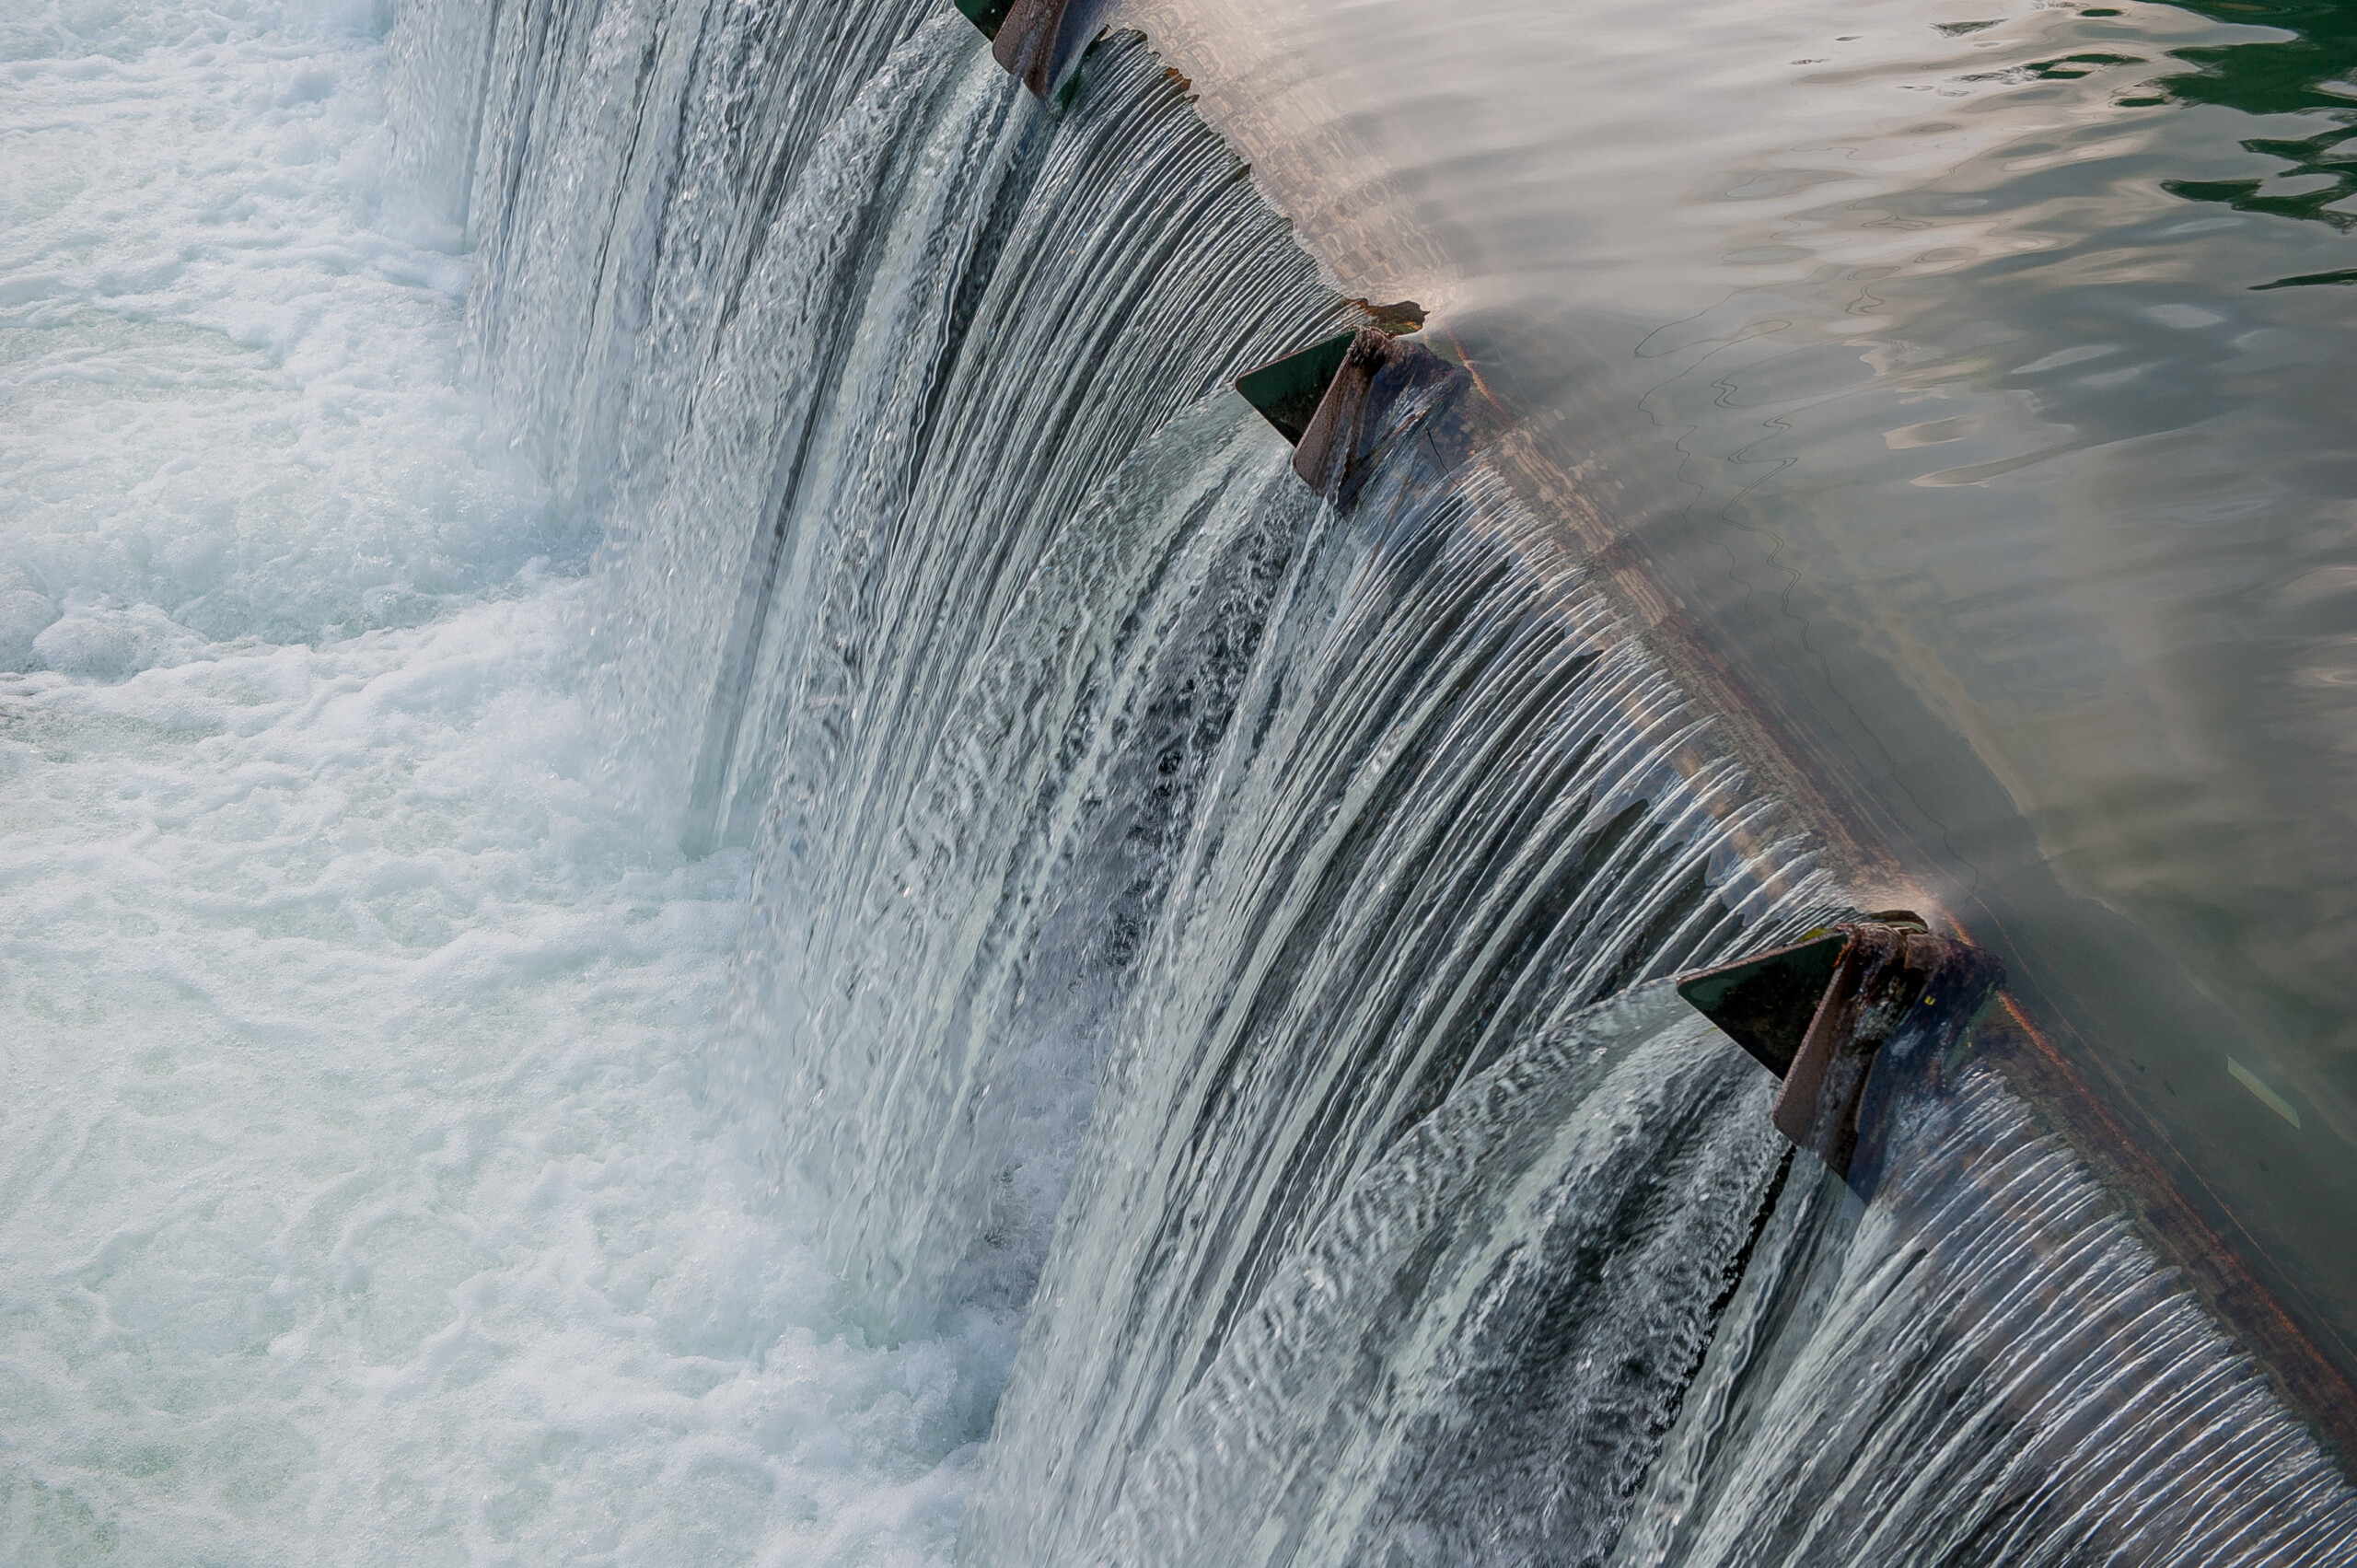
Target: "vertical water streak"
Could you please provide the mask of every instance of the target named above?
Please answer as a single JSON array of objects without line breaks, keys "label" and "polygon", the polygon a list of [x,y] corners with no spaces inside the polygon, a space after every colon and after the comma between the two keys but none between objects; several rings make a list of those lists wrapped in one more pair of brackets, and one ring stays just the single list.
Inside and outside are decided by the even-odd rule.
[{"label": "vertical water streak", "polygon": [[799,1192],[825,1204],[832,1248],[880,1331],[911,1332],[942,1304],[976,1296],[1018,1304],[1028,1295],[1094,1093],[1107,1025],[1160,902],[1174,836],[1183,834],[1307,506],[1248,413],[1224,401],[1186,416],[1146,446],[1051,543],[1004,626],[946,685],[954,701],[937,746],[913,762],[904,804],[874,835],[810,830],[808,819],[780,810],[765,841],[739,1016],[755,1051],[749,1081],[778,1101]]},{"label": "vertical water streak", "polygon": [[1769,1082],[1657,983],[1552,1023],[1530,1044],[1454,1096],[1369,1169],[1308,1244],[1291,1257],[1163,1431],[1129,1466],[1133,1477],[1091,1560],[1131,1564],[1593,1562],[1611,1545],[1736,1273],[1760,1198],[1784,1155],[1762,1120]]},{"label": "vertical water streak", "polygon": [[[945,11],[880,52],[867,33],[835,65],[858,89],[782,104],[749,215],[720,199],[735,139],[696,129],[656,258],[632,372],[642,401],[668,386],[676,406],[631,414],[606,557],[612,651],[635,749],[670,763],[691,842],[756,840],[762,867],[739,1013],[754,1048],[747,1076],[784,1102],[782,1144],[881,1331],[923,1325],[969,1249],[1021,1209],[1022,1247],[985,1246],[1018,1280],[1034,1267],[1095,1069],[1085,1038],[1121,964],[1118,936],[1151,919],[1156,840],[1186,814],[1183,779],[1144,811],[1099,774],[1209,743],[1304,505],[1262,494],[1282,470],[1282,447],[1232,399],[1189,428],[1091,505],[1152,434],[1237,371],[1324,329],[1340,308],[1226,152],[1135,41],[1097,50],[1080,101],[1052,121],[991,64],[960,18]],[[517,277],[518,256],[552,254],[530,214],[595,180],[576,169],[534,181],[499,217],[517,239],[486,261],[486,353],[521,354],[542,386],[587,377],[544,438],[591,429],[602,380],[574,359],[524,354],[524,343],[581,341],[586,325],[548,316],[609,286],[610,271],[559,290]],[[738,52],[706,45],[692,70],[710,103]],[[579,68],[592,103],[553,116],[570,126],[615,98],[610,75]],[[1054,944],[1052,991],[1026,991],[1039,940]],[[656,60],[678,25],[648,29],[639,52]],[[669,433],[660,460],[629,459],[654,433]],[[594,176],[627,195],[629,170],[606,162]],[[756,239],[714,241],[712,230],[759,223]],[[1077,854],[1090,831],[1128,854]]]},{"label": "vertical water streak", "polygon": [[488,87],[468,206],[479,248],[468,330],[484,377],[552,480],[594,504],[632,460],[664,452],[718,326],[811,157],[896,46],[941,15],[923,0],[843,6],[792,0],[504,0],[484,15]]},{"label": "vertical water streak", "polygon": [[[759,509],[710,499],[749,492],[731,448],[684,444],[671,494],[710,482],[679,517],[756,523],[725,597],[735,604],[702,702],[690,830],[706,841],[754,837],[761,867],[739,1016],[784,1115],[780,1139],[872,1324],[885,1334],[921,1329],[970,1258],[1019,1300],[1036,1263],[1095,1073],[1089,1037],[1123,966],[1119,933],[1152,919],[1159,841],[1186,812],[1188,772],[1225,723],[1233,668],[1252,644],[1305,505],[1278,482],[1283,448],[1234,398],[1172,424],[1235,371],[1323,329],[1340,308],[1158,65],[1132,40],[1091,55],[1087,93],[1053,122],[959,39],[947,55],[930,32],[904,47],[842,124],[886,104],[915,171],[878,225],[874,253],[853,263],[865,312],[836,359],[801,376]],[[956,110],[929,123],[891,75],[952,62]],[[658,572],[629,568],[668,606],[706,601],[682,559]],[[791,334],[808,311],[747,307],[740,330]],[[1139,767],[1179,749],[1157,796],[1140,796]],[[731,324],[721,364],[773,366],[784,344],[736,356]]]},{"label": "vertical water streak", "polygon": [[[1414,444],[1397,449],[1351,515],[1328,512],[1300,554],[1132,994],[994,1439],[993,1471],[967,1538],[975,1562],[1051,1563],[1109,1562],[1106,1531],[1151,1486],[1198,1388],[1248,1321],[1260,1320],[1346,1192],[1476,1074],[1607,995],[1774,935],[1821,912],[1829,892],[1788,843],[1749,836],[1768,810],[1703,744],[1678,693],[1614,621],[1559,541],[1485,470]],[[1689,1263],[1712,1277],[1739,1245],[1752,1205],[1732,1180]],[[1664,1167],[1642,1159],[1585,1202],[1663,1207]],[[1619,1433],[1596,1468],[1632,1484],[1661,1426],[1636,1421]],[[1301,1521],[1348,1561],[1355,1504],[1328,1498]],[[1582,1291],[1585,1280],[1540,1274],[1527,1289]],[[1146,1522],[1128,1549],[1156,1562]],[[1436,1541],[1467,1539],[1438,1517]]]},{"label": "vertical water streak", "polygon": [[1835,1182],[1796,1182],[1786,1191],[1614,1562],[1615,1568],[1860,1568],[1900,1562],[1933,1568],[2055,1568],[2078,1563],[2334,1565],[2357,1557],[2357,1497],[2247,1355],[2235,1349],[2137,1237],[2117,1204],[1990,1070],[1974,1068],[1952,1094],[1917,1101],[1900,1122],[1885,1184],[1866,1206]]},{"label": "vertical water streak", "polygon": [[879,1340],[920,1334],[959,1307],[1032,1308],[966,1546],[983,1563],[1603,1562],[1645,1564],[2339,1562],[2352,1548],[2351,1496],[2267,1388],[1991,1076],[1918,1109],[1884,1190],[1864,1209],[1801,1161],[1785,1187],[1757,1113],[1765,1082],[1650,982],[1794,931],[1844,901],[1582,573],[1563,530],[1522,507],[1484,461],[1403,436],[1348,512],[1297,487],[1280,443],[1220,383],[1340,321],[1341,308],[1159,64],[1132,38],[1097,48],[1067,111],[1051,116],[992,65],[974,30],[934,0],[502,0],[487,11],[419,6],[420,101],[482,91],[477,111],[411,144],[449,224],[480,238],[470,331],[517,439],[606,525],[598,628],[618,744],[691,844],[749,843],[759,857],[725,1073],[773,1117],[786,1202],[811,1211],[858,1324]]}]

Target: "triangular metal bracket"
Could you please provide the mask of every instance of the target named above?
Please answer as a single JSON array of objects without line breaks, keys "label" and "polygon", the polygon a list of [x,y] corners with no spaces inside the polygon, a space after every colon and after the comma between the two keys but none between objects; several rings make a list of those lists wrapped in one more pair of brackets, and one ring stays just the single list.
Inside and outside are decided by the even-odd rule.
[{"label": "triangular metal bracket", "polygon": [[995,39],[1009,12],[1013,9],[1016,0],[954,0],[958,7],[989,39]]},{"label": "triangular metal bracket", "polygon": [[1288,442],[1297,447],[1332,381],[1347,357],[1356,334],[1356,330],[1345,331],[1246,373],[1235,382],[1237,389]]},{"label": "triangular metal bracket", "polygon": [[1681,996],[1781,1079],[1788,1074],[1852,936],[1847,930],[1835,929],[1736,963],[1685,975],[1677,985]]},{"label": "triangular metal bracket", "polygon": [[[1298,447],[1364,327],[1348,330],[1245,373],[1235,383],[1236,389],[1289,443]],[[1423,308],[1412,299],[1384,305],[1355,297],[1346,303],[1365,316],[1367,325],[1393,338],[1420,332],[1427,317]]]},{"label": "triangular metal bracket", "polygon": [[1962,941],[1933,935],[1911,912],[1891,911],[1817,933],[1794,945],[1680,979],[1678,993],[1784,1081],[1772,1109],[1775,1127],[1798,1146],[1816,1154],[1838,1175],[1871,1182],[1875,1158],[1852,1172],[1863,1136],[1875,1131],[1862,1116],[1871,1076],[1886,1100],[1904,1084],[1929,1079],[2004,974],[1996,958]]}]

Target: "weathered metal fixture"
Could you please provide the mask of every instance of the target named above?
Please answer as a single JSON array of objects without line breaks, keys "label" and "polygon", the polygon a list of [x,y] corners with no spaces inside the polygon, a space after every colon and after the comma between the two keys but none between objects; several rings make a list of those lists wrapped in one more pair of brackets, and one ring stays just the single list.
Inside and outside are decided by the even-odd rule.
[{"label": "weathered metal fixture", "polygon": [[1411,399],[1436,407],[1455,383],[1466,382],[1466,372],[1417,343],[1370,327],[1357,332],[1295,447],[1294,469],[1312,487],[1347,506],[1365,481],[1377,453],[1393,433]]},{"label": "weathered metal fixture", "polygon": [[1097,36],[1109,0],[956,0],[958,9],[993,41],[994,59],[1044,101],[1052,101],[1068,84],[1083,52]]},{"label": "weathered metal fixture", "polygon": [[[1424,313],[1411,302],[1376,308],[1358,303],[1380,324],[1337,335],[1247,373],[1236,382],[1237,390],[1295,447],[1294,468],[1305,482],[1344,505],[1355,497],[1383,445],[1425,416],[1455,402],[1470,381],[1464,369],[1400,335],[1421,325]],[[1469,426],[1457,434],[1468,449],[1479,442]]]},{"label": "weathered metal fixture", "polygon": [[958,9],[982,31],[986,38],[995,39],[1003,23],[1013,7],[1016,0],[955,0]]},{"label": "weathered metal fixture", "polygon": [[1235,382],[1236,389],[1290,444],[1297,447],[1357,336],[1355,330],[1341,333],[1245,374]]},{"label": "weathered metal fixture", "polygon": [[1364,317],[1367,325],[1346,331],[1248,372],[1235,382],[1236,389],[1293,445],[1298,446],[1359,333],[1369,326],[1396,336],[1420,331],[1427,315],[1414,300],[1381,305],[1355,297],[1346,302]]},{"label": "weathered metal fixture", "polygon": [[1844,1177],[1852,1177],[1872,1086],[1875,1099],[1936,1071],[2004,975],[2000,960],[1963,941],[1933,935],[1911,911],[1887,911],[1819,932],[1794,945],[1680,978],[1678,993],[1784,1082],[1772,1110],[1777,1130]]}]

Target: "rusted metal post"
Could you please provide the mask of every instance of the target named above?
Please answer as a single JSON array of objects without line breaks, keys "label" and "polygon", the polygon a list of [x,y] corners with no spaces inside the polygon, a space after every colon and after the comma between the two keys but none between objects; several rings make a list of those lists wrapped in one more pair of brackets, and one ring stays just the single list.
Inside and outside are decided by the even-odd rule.
[{"label": "rusted metal post", "polygon": [[[1384,449],[1411,434],[1426,441],[1447,467],[1497,436],[1502,425],[1484,400],[1466,398],[1472,382],[1464,368],[1378,324],[1328,339],[1239,377],[1237,389],[1295,447],[1294,469],[1304,481],[1342,506],[1353,503]],[[1406,328],[1422,320],[1422,311],[1411,304],[1367,308],[1380,321]]]},{"label": "rusted metal post", "polygon": [[1797,945],[1681,978],[1678,992],[1784,1081],[1774,1104],[1773,1123],[1788,1139],[1852,1181],[1872,1179],[1880,1159],[1856,1169],[1870,1085],[1876,1101],[1888,1102],[1904,1086],[1936,1083],[1941,1064],[2004,975],[2000,960],[1968,943],[1933,935],[1907,911],[1839,925]]},{"label": "rusted metal post", "polygon": [[1109,0],[1011,0],[992,32],[994,58],[1040,99],[1052,102],[1069,82],[1083,52],[1097,35]]}]

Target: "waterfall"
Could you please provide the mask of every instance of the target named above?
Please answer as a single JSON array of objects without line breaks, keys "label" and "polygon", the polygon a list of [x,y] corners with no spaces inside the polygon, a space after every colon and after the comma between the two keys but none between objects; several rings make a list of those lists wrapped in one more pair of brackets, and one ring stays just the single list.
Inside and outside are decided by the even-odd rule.
[{"label": "waterfall", "polygon": [[405,19],[418,185],[477,247],[470,344],[518,444],[604,528],[591,599],[616,778],[693,849],[749,845],[755,863],[721,1075],[761,1117],[779,1202],[812,1211],[853,1318],[878,1343],[911,1339],[966,1309],[1019,1316],[1023,1339],[963,1540],[976,1564],[2335,1562],[2357,1550],[2357,1500],[2265,1382],[1993,1073],[1973,1068],[1903,1109],[1889,1179],[1865,1201],[1774,1139],[1763,1075],[1673,997],[1665,977],[1792,935],[1848,908],[1786,807],[1756,789],[1586,573],[1570,540],[1488,461],[1402,428],[1352,507],[1313,496],[1228,379],[1353,319],[1142,39],[1100,42],[1061,110],[1031,100],[940,0],[507,0],[486,10],[420,3]]},{"label": "waterfall", "polygon": [[1833,1181],[1789,1186],[1689,1397],[1689,1417],[1651,1479],[1643,1506],[1611,1560],[1615,1566],[1791,1564],[2327,1563],[2346,1561],[2357,1538],[2357,1499],[2299,1423],[2286,1418],[2258,1366],[2234,1350],[2070,1154],[2038,1128],[1994,1073],[1974,1066],[1945,1095],[1911,1106],[1896,1131],[1891,1179],[1866,1206]]}]

